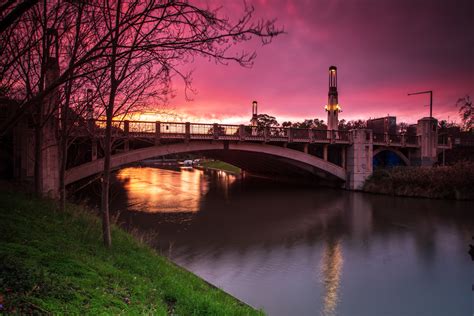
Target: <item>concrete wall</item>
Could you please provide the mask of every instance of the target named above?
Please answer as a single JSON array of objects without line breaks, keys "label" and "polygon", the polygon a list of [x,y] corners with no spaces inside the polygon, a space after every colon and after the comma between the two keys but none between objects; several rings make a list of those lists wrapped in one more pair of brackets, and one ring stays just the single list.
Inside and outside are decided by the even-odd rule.
[{"label": "concrete wall", "polygon": [[346,181],[346,189],[357,190],[362,189],[363,184],[367,177],[371,175],[373,170],[373,163],[372,165],[373,154],[372,131],[363,129],[351,130],[353,142],[352,145],[347,148],[346,161],[346,168],[347,172]]},{"label": "concrete wall", "polygon": [[438,127],[438,121],[434,118],[425,117],[419,120],[417,126],[417,135],[419,138],[420,145],[419,156],[418,164],[422,166],[432,166],[437,160],[437,154],[438,132],[437,125]]}]

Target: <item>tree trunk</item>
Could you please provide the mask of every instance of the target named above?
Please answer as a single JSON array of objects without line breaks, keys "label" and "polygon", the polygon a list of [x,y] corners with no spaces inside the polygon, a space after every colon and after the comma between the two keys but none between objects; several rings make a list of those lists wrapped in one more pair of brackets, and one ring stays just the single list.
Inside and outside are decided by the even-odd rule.
[{"label": "tree trunk", "polygon": [[35,146],[34,155],[35,159],[34,164],[34,174],[35,194],[38,196],[42,196],[43,191],[43,187],[42,183],[43,177],[42,151],[43,135],[43,104],[40,100],[37,107],[37,121],[35,125]]},{"label": "tree trunk", "polygon": [[61,120],[62,122],[60,140],[60,157],[59,182],[60,204],[59,206],[61,211],[65,211],[66,197],[66,193],[65,178],[67,159],[67,152],[68,148],[67,143],[67,120],[68,122],[67,113],[69,100],[67,100],[62,110],[62,116]]},{"label": "tree trunk", "polygon": [[119,83],[116,77],[117,47],[118,45],[120,16],[121,0],[118,0],[116,6],[115,24],[116,28],[114,33],[112,33],[111,40],[112,45],[111,49],[110,64],[110,93],[108,103],[106,110],[106,125],[104,143],[104,165],[102,183],[101,205],[102,211],[102,218],[103,236],[104,244],[107,248],[111,247],[110,216],[109,217],[110,178],[111,148],[112,138],[111,140],[112,121],[114,110],[114,105]]},{"label": "tree trunk", "polygon": [[[109,107],[107,110],[107,118],[105,134],[104,145],[104,165],[102,181],[101,207],[102,215],[102,219],[103,239],[105,247],[110,248],[111,246],[110,218],[109,213],[109,204],[110,176],[111,147],[111,129],[112,121],[113,107],[109,103]],[[114,102],[115,96],[115,91],[112,97],[112,90],[110,96],[111,102]]]}]

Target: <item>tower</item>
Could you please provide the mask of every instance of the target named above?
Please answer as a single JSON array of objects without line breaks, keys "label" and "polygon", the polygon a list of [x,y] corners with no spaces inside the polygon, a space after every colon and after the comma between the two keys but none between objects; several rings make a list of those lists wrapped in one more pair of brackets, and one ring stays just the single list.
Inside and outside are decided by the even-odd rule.
[{"label": "tower", "polygon": [[327,130],[338,130],[338,114],[341,110],[338,102],[337,79],[337,68],[334,66],[329,66],[329,86],[328,99],[328,103],[325,108],[328,113],[328,120],[327,118],[328,125]]},{"label": "tower", "polygon": [[258,114],[257,105],[257,101],[253,101],[252,104],[252,112],[251,125],[253,126],[257,126],[257,120]]},{"label": "tower", "polygon": [[250,123],[251,121],[252,131],[252,136],[257,136],[258,132],[257,133],[258,119],[258,114],[257,105],[257,101],[253,101],[252,104],[252,117]]}]

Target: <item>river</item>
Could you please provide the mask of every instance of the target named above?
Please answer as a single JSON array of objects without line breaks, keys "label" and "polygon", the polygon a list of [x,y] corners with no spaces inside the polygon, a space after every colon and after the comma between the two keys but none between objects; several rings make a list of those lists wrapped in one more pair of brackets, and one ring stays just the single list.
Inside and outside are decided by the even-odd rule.
[{"label": "river", "polygon": [[284,184],[262,179],[241,179],[225,173],[187,169],[177,171],[152,168],[131,167],[119,170],[115,176],[117,181],[112,194],[113,208],[119,215],[118,221],[127,228],[141,231],[156,249],[176,263],[255,308],[260,308],[270,315],[431,315],[470,315],[474,312],[473,304],[474,264],[467,254],[468,246],[474,233],[474,214],[471,202],[431,200],[374,195],[304,185]]}]

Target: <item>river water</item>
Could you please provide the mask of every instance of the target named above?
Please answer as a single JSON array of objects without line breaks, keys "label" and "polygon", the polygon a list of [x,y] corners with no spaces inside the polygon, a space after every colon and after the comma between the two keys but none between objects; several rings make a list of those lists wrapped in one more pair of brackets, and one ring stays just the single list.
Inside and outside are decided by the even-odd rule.
[{"label": "river water", "polygon": [[445,201],[372,195],[331,189],[283,184],[261,179],[239,179],[226,173],[185,169],[179,171],[133,167],[120,170],[115,176],[118,181],[112,194],[113,208],[120,214],[119,220],[124,226],[142,232],[158,250],[179,265],[189,270],[255,308],[262,308],[268,315],[443,315],[474,315],[474,265],[467,252],[474,230],[474,210],[472,202]]}]

